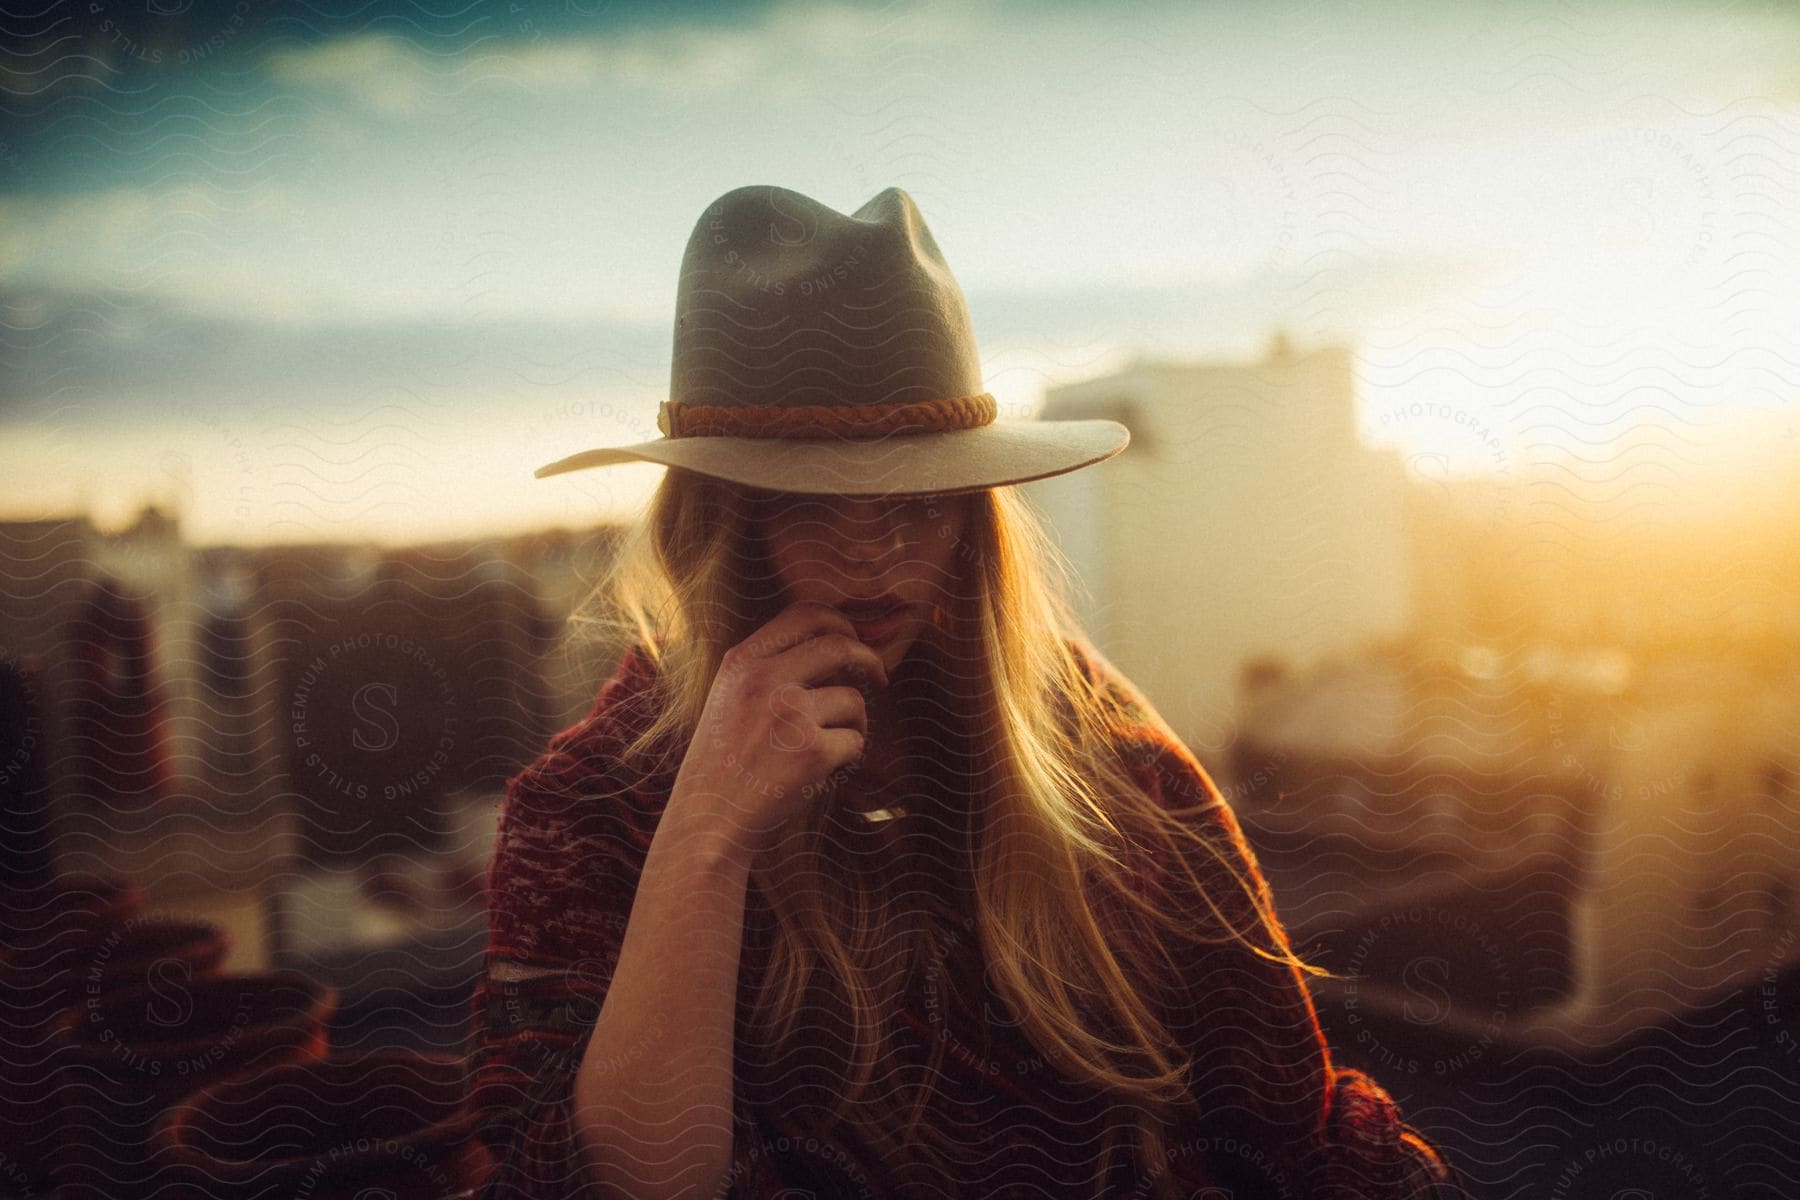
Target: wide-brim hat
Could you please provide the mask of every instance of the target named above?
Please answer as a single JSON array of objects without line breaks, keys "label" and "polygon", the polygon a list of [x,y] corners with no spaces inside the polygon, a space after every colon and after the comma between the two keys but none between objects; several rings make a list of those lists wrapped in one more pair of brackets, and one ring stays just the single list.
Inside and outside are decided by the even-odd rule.
[{"label": "wide-brim hat", "polygon": [[582,451],[536,469],[537,478],[625,462],[653,462],[776,491],[864,496],[954,493],[1046,478],[1098,463],[1126,448],[1128,428],[1113,420],[1000,419],[994,396],[986,390],[966,300],[911,196],[897,187],[886,188],[849,216],[785,187],[759,185],[733,189],[708,206],[687,242],[677,283],[670,396],[658,406],[658,440]]}]

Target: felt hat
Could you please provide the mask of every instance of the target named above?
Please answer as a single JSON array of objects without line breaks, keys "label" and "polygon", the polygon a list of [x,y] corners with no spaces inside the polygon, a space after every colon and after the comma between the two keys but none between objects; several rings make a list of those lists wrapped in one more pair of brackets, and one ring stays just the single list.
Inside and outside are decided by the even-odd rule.
[{"label": "felt hat", "polygon": [[536,478],[629,461],[653,462],[776,491],[857,496],[948,494],[1050,477],[1103,461],[1125,448],[1130,432],[1116,420],[999,419],[995,398],[986,390],[966,300],[911,196],[891,186],[846,216],[805,195],[774,185],[734,188],[705,209],[686,244],[677,287],[669,398],[659,405],[658,440],[582,451],[536,469]]}]

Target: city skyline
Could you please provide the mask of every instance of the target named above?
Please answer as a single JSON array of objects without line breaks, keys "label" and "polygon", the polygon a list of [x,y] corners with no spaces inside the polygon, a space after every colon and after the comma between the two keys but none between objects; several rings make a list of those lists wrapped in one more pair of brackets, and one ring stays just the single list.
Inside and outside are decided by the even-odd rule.
[{"label": "city skyline", "polygon": [[586,525],[632,512],[659,474],[649,465],[536,482],[531,468],[577,449],[655,437],[679,252],[706,203],[732,186],[778,182],[849,212],[885,186],[905,187],[921,206],[968,296],[989,384],[1009,416],[1035,412],[1046,390],[1151,360],[1254,361],[1279,332],[1302,348],[1345,343],[1357,351],[1358,429],[1424,482],[1546,468],[1606,481],[1634,471],[1697,502],[1793,461],[1792,331],[1800,314],[1792,159],[1782,141],[1800,86],[1779,50],[1800,28],[1795,14],[1692,3],[1634,22],[1616,4],[1539,5],[1493,11],[1388,3],[1336,22],[1307,7],[1135,7],[1128,21],[1101,7],[747,5],[717,9],[542,4],[452,20],[384,4],[312,24],[276,8],[249,24],[228,4],[196,3],[180,22],[90,33],[79,54],[11,58],[16,136],[7,143],[12,182],[0,195],[0,273],[9,381],[0,434],[16,467],[0,488],[6,518],[86,512],[117,528],[148,498],[180,508],[199,541],[423,540]]}]

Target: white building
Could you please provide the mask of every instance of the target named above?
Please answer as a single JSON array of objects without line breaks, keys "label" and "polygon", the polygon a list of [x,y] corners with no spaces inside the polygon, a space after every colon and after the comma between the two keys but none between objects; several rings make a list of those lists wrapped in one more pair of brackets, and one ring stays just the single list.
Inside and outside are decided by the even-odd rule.
[{"label": "white building", "polygon": [[1596,829],[1595,861],[1575,914],[1577,997],[1569,1011],[1542,1016],[1543,1029],[1526,1029],[1526,1035],[1554,1034],[1577,1044],[1603,1043],[1664,1013],[1695,1007],[1800,963],[1800,754],[1793,731],[1800,726],[1800,678],[1790,662],[1717,660],[1657,663],[1603,715],[1603,735],[1587,739],[1591,771],[1604,780],[1605,809]]},{"label": "white building", "polygon": [[1614,650],[1536,647],[1511,654],[1471,646],[1462,655],[1327,662],[1309,673],[1267,684],[1247,700],[1239,749],[1252,763],[1239,774],[1264,783],[1231,799],[1261,855],[1290,934],[1336,948],[1331,967],[1369,976],[1353,984],[1315,983],[1315,994],[1364,1016],[1432,1013],[1426,1032],[1468,1048],[1496,1042],[1590,1052],[1778,977],[1800,961],[1800,665],[1794,654],[1626,656]]},{"label": "white building", "polygon": [[1202,755],[1230,741],[1238,666],[1253,656],[1272,655],[1302,669],[1323,655],[1394,635],[1410,623],[1404,531],[1405,475],[1398,453],[1365,447],[1356,436],[1354,358],[1347,348],[1327,347],[1296,355],[1279,338],[1263,362],[1182,364],[1141,361],[1115,374],[1048,390],[1045,419],[1109,417],[1128,425],[1133,441],[1119,456],[1097,467],[1023,486],[1091,595],[1078,598],[1078,611],[1101,649],[1149,695],[1177,733]]}]

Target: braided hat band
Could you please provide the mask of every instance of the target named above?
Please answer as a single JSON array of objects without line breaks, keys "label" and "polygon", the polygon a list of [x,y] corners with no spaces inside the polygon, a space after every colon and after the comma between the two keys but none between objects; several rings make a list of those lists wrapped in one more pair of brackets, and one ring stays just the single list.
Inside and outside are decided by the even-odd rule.
[{"label": "braided hat band", "polygon": [[976,395],[929,400],[840,405],[720,405],[673,401],[660,402],[657,421],[659,430],[669,438],[712,436],[756,438],[861,438],[914,433],[931,433],[978,428],[996,420],[997,404],[990,392]]}]

